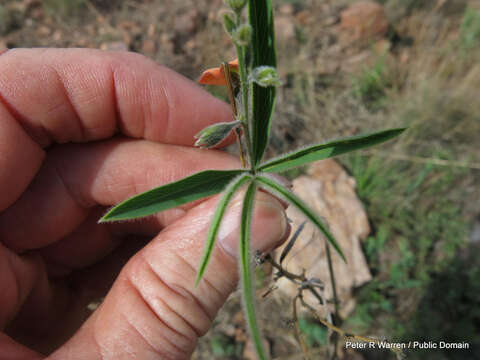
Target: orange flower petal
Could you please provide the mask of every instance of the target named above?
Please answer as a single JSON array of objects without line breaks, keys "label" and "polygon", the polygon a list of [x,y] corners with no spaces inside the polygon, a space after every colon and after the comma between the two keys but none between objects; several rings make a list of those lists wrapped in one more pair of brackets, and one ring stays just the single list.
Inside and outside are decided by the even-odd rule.
[{"label": "orange flower petal", "polygon": [[234,59],[236,60],[233,60],[228,63],[231,68],[233,68],[238,69],[239,63],[238,64],[238,59]]},{"label": "orange flower petal", "polygon": [[199,80],[200,85],[201,84],[210,85],[226,85],[225,78],[220,68],[212,68],[205,71],[204,71]]},{"label": "orange flower petal", "polygon": [[[219,68],[214,68],[208,69],[204,71],[199,80],[200,85],[201,84],[210,85],[226,85],[225,76],[224,76],[222,67],[217,67]],[[234,69],[238,69],[238,59],[236,59],[228,63],[230,68]]]}]

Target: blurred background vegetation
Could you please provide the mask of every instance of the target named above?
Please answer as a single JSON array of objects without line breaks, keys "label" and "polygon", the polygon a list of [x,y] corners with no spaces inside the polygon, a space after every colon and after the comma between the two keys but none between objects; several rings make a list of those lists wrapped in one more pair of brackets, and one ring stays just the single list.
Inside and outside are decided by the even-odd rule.
[{"label": "blurred background vegetation", "polygon": [[[480,359],[480,61],[480,5],[478,1],[456,0],[378,0],[387,25],[374,17],[347,24],[341,14],[358,1],[338,0],[276,0],[279,70],[284,84],[279,93],[269,156],[315,141],[389,127],[408,126],[409,130],[399,140],[372,150],[339,159],[356,181],[358,194],[368,213],[372,232],[362,245],[374,280],[356,290],[356,309],[343,321],[343,327],[360,334],[382,336],[398,341],[425,341],[470,342],[470,351],[436,350],[409,352],[411,359]],[[220,21],[224,8],[221,0],[1,0],[0,5],[0,47],[88,47],[106,50],[139,52],[195,80],[203,70],[235,56]],[[240,359],[248,356],[246,336],[238,304],[233,301],[226,306],[213,330],[202,340],[194,359]],[[288,307],[282,316],[272,314],[266,327],[274,358],[294,359],[300,348],[292,343],[294,328],[282,322],[291,315]],[[321,347],[325,339],[326,330],[311,319],[301,319],[300,326],[312,348]],[[376,351],[345,353],[347,359],[389,359],[392,354]],[[376,31],[363,28],[371,20],[380,22]],[[225,97],[221,89],[210,89],[216,96]]]}]

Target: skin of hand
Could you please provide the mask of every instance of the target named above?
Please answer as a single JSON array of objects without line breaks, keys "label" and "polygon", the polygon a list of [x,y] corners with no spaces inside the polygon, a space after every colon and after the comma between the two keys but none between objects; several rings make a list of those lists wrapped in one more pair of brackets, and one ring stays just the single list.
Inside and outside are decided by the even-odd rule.
[{"label": "skin of hand", "polygon": [[[195,288],[194,282],[210,221],[218,201],[218,196],[166,211],[142,220],[109,224],[96,224],[109,207],[135,194],[206,169],[230,169],[239,167],[238,160],[219,150],[201,150],[193,147],[194,135],[208,124],[232,120],[229,106],[211,96],[189,80],[137,54],[80,49],[17,49],[3,52],[0,58],[0,262],[0,359],[189,359],[197,341],[209,328],[217,312],[237,284],[237,245],[241,195],[234,200],[222,224],[215,250],[203,281]],[[285,239],[288,229],[283,205],[270,195],[259,192],[253,219],[252,248],[262,251],[272,250]],[[102,304],[92,313],[86,305],[104,296]]]}]

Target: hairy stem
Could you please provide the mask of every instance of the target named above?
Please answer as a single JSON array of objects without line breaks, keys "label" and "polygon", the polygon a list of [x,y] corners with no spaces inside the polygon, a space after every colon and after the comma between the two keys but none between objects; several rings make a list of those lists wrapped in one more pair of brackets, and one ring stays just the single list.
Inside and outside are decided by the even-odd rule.
[{"label": "hairy stem", "polygon": [[[238,111],[234,93],[234,91],[230,69],[228,63],[224,62],[223,61],[222,66],[227,86],[228,93],[230,102],[232,107],[232,111],[234,115],[235,119],[237,119]],[[245,154],[244,148],[241,137],[242,135],[241,131],[238,127],[234,130],[236,136],[237,144],[239,148],[241,164],[242,168],[246,168],[246,162],[244,154]]]},{"label": "hairy stem", "polygon": [[[251,144],[251,140],[249,127],[250,123],[249,100],[249,89],[247,69],[246,59],[246,55],[247,47],[234,44],[238,55],[239,70],[240,80],[240,89],[242,98],[242,102],[243,108],[241,112],[243,116],[241,118],[247,151],[248,152],[249,162],[251,169],[251,171],[254,175],[256,171],[254,163],[253,150]],[[238,14],[236,14],[236,21],[238,27],[241,23],[241,16]]]}]

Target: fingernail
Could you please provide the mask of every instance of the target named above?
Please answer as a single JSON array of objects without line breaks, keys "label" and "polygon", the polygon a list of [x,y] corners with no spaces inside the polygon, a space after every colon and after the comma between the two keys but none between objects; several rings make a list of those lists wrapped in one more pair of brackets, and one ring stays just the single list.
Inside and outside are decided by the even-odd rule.
[{"label": "fingernail", "polygon": [[[286,217],[283,206],[276,199],[269,195],[261,192],[257,192],[253,217],[250,242],[252,251],[268,252],[281,244],[288,227]],[[239,248],[240,226],[240,219],[243,202],[243,194],[234,200],[223,220],[220,228],[218,238],[220,246],[229,254],[234,257],[238,257]]]}]

